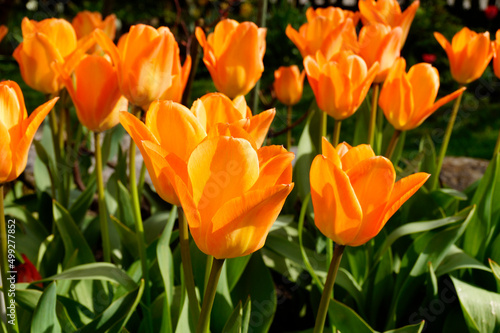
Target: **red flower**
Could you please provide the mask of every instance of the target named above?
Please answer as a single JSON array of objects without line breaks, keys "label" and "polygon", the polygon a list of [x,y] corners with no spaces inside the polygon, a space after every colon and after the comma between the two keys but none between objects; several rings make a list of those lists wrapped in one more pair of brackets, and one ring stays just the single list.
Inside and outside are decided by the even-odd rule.
[{"label": "red flower", "polygon": [[488,5],[484,12],[486,17],[490,20],[494,19],[497,15],[499,10],[498,9],[495,5]]},{"label": "red flower", "polygon": [[[15,271],[17,271],[17,283],[29,283],[40,280],[42,279],[41,275],[33,264],[27,257],[25,254],[21,254],[24,261],[24,263],[16,266]],[[41,284],[36,284],[41,287],[43,287],[44,286],[40,283]]]},{"label": "red flower", "polygon": [[427,63],[431,64],[435,62],[437,58],[435,54],[430,54],[424,53],[426,54],[422,54],[422,60]]}]

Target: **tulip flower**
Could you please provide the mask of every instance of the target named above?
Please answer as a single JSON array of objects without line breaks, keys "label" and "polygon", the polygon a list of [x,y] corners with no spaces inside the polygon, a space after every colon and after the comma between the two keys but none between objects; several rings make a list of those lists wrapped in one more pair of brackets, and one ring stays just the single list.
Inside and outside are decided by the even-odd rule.
[{"label": "tulip flower", "polygon": [[495,51],[494,53],[493,66],[495,75],[500,78],[500,53],[499,55],[500,49],[500,30],[497,30],[496,35],[496,39],[493,45]]},{"label": "tulip flower", "polygon": [[351,19],[353,21],[353,25],[356,26],[358,23],[360,17],[360,13],[342,9],[342,8],[331,6],[326,7],[320,7],[316,9],[309,7],[306,11],[307,22],[310,22],[319,16],[325,17],[331,21],[335,24],[339,25],[346,21],[347,19]]},{"label": "tulip flower", "polygon": [[184,88],[185,88],[191,67],[191,56],[187,56],[184,64],[181,68],[178,45],[173,35],[167,27],[154,28],[150,26],[140,24],[131,27],[129,33],[121,37],[117,48],[109,37],[101,30],[95,30],[93,34],[99,44],[110,56],[117,69],[120,88],[124,96],[133,104],[146,110],[154,100],[172,100],[177,102],[181,101]]},{"label": "tulip flower", "polygon": [[6,35],[8,31],[8,28],[4,25],[0,25],[0,43],[2,40]]},{"label": "tulip flower", "polygon": [[397,27],[401,27],[402,31],[402,35],[399,47],[401,50],[407,38],[410,27],[420,3],[418,0],[413,2],[403,13],[397,0],[360,0],[358,4],[363,24],[366,25],[377,23],[388,25],[393,28]]},{"label": "tulip flower", "polygon": [[376,83],[380,83],[384,81],[390,68],[392,67],[395,61],[400,55],[400,49],[399,45],[402,38],[402,30],[399,26],[393,29],[390,26],[377,23],[362,27],[359,36],[359,54],[365,61],[368,66],[372,66],[375,62],[379,63],[378,73],[374,81]]},{"label": "tulip flower", "polygon": [[70,23],[62,19],[46,19],[38,22],[24,18],[22,22],[22,27],[23,41],[14,51],[13,56],[19,64],[22,77],[26,84],[32,88],[47,94],[53,94],[58,92],[63,86],[59,74],[55,72],[51,65],[54,60],[64,64],[64,59],[68,56],[76,49],[77,43],[76,35],[74,30]]},{"label": "tulip flower", "polygon": [[298,103],[302,97],[303,87],[303,83],[305,75],[305,71],[300,72],[298,67],[294,64],[293,66],[287,67],[282,66],[274,72],[274,76],[275,80],[273,85],[276,96],[280,102],[288,106],[294,105]]},{"label": "tulip flower", "polygon": [[[42,278],[40,274],[36,268],[33,264],[23,252],[22,257],[24,263],[20,264],[15,267],[15,271],[17,272],[17,283],[30,283],[41,280]],[[40,283],[36,285],[42,288],[44,284]]]},{"label": "tulip flower", "polygon": [[89,55],[79,62],[75,69],[72,78],[62,66],[58,66],[58,70],[61,74],[62,79],[74,103],[79,121],[86,127],[94,132],[102,132],[115,126],[119,121],[119,111],[127,109],[128,105],[127,100],[122,95],[119,88],[116,70],[110,62],[103,57],[95,55]]},{"label": "tulip flower", "polygon": [[206,37],[203,29],[196,27],[196,34],[197,39],[204,51],[203,61],[210,73],[213,81],[218,91],[223,93],[231,98],[247,94],[255,85],[260,78],[264,69],[263,58],[266,47],[265,37],[266,33],[266,28],[258,28],[253,22],[244,22],[240,23],[230,19],[224,19],[217,24],[213,32]]},{"label": "tulip flower", "polygon": [[346,50],[350,50],[357,53],[359,50],[355,25],[352,19],[348,18],[340,24],[335,21],[331,20],[324,16],[318,15],[311,20],[300,27],[299,32],[288,25],[285,32],[288,37],[296,46],[299,50],[303,58],[309,55],[314,57],[319,50],[328,60],[341,51]]},{"label": "tulip flower", "polygon": [[318,155],[313,161],[310,172],[311,195],[315,216],[315,224],[323,234],[339,245],[359,246],[367,242],[378,234],[392,215],[425,183],[429,176],[425,173],[417,173],[404,178],[395,183],[396,174],[393,165],[386,157],[376,156],[370,146],[364,145],[353,147],[343,143],[334,148],[323,138],[322,147],[323,155]]},{"label": "tulip flower", "polygon": [[494,53],[494,49],[490,41],[489,32],[479,34],[470,30],[466,26],[453,37],[451,45],[448,41],[442,34],[435,32],[434,36],[446,52],[449,60],[451,73],[454,79],[460,84],[464,85],[478,79],[483,73],[490,61]]},{"label": "tulip flower", "polygon": [[85,10],[77,14],[72,21],[73,27],[76,33],[77,38],[80,39],[86,36],[91,34],[95,29],[99,29],[103,30],[108,37],[112,40],[114,40],[116,31],[116,16],[112,14],[106,17],[105,20],[102,20],[102,15],[98,12],[92,12]]},{"label": "tulip flower", "polygon": [[399,131],[411,130],[419,126],[426,119],[440,107],[458,97],[466,88],[462,88],[435,101],[437,96],[440,83],[438,70],[429,64],[425,63],[420,63],[411,67],[407,74],[405,71],[406,62],[403,58],[399,58],[389,73],[381,90],[379,101],[379,105],[383,110],[388,121]]},{"label": "tulip flower", "polygon": [[37,108],[29,117],[24,102],[23,95],[17,83],[10,81],[4,81],[0,83],[0,185],[15,179],[23,172],[26,166],[29,148],[36,132],[45,117],[55,104],[58,98],[54,98]]},{"label": "tulip flower", "polygon": [[304,65],[308,79],[316,98],[319,108],[335,119],[342,120],[352,115],[358,108],[364,99],[378,70],[378,63],[372,64],[368,70],[366,63],[361,57],[344,52],[334,61],[327,61],[319,51],[315,59],[309,56],[304,59]]}]

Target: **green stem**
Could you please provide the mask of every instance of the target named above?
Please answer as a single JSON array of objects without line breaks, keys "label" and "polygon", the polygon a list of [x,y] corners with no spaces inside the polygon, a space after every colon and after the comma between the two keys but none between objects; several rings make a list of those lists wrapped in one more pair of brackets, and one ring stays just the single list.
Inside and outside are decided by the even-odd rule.
[{"label": "green stem", "polygon": [[[266,27],[268,0],[259,0],[258,5],[257,21],[256,23],[258,27],[264,28]],[[256,114],[258,109],[259,99],[259,94],[261,83],[260,79],[256,82],[255,86],[251,92],[251,97],[250,99],[252,107],[251,109],[254,114]]]},{"label": "green stem", "polygon": [[336,244],[335,249],[328,273],[324,288],[321,299],[315,324],[314,333],[322,333],[323,331],[327,314],[330,300],[332,294],[335,281],[337,273],[345,246]]},{"label": "green stem", "polygon": [[498,153],[500,152],[500,132],[499,130],[499,134],[497,138],[496,144],[494,149],[494,153],[493,156],[494,156]]},{"label": "green stem", "polygon": [[455,101],[452,111],[445,133],[442,145],[441,146],[437,162],[436,169],[434,173],[431,178],[431,184],[430,189],[432,190],[437,188],[439,181],[439,177],[444,159],[453,129],[454,125],[461,101],[463,94],[460,94]]},{"label": "green stem", "polygon": [[391,160],[393,154],[398,141],[402,131],[395,129],[395,130],[387,148],[385,155],[385,157]]},{"label": "green stem", "polygon": [[327,119],[328,115],[326,112],[322,111],[320,112],[322,112],[320,120],[320,141],[319,139],[320,145],[322,141],[322,137],[325,137],[326,139],[327,133]]},{"label": "green stem", "polygon": [[[7,279],[7,272],[13,270],[13,264],[9,270],[9,265],[7,260],[8,252],[8,244],[6,223],[5,221],[3,184],[0,184],[0,248],[0,271],[2,279],[2,283],[3,295],[6,309],[10,304],[9,289],[10,283]],[[6,322],[7,332],[18,332],[17,312],[14,318],[14,326]],[[7,321],[9,321],[10,317],[7,317]],[[6,310],[7,314],[10,312]]]},{"label": "green stem", "polygon": [[368,132],[368,143],[373,149],[375,130],[376,126],[377,114],[377,110],[378,98],[380,86],[377,82],[373,87],[372,98],[371,111],[369,127]]},{"label": "green stem", "polygon": [[[129,174],[130,190],[133,203],[133,208],[135,227],[140,259],[141,263],[142,275],[145,282],[144,297],[145,295],[145,306],[143,307],[145,314],[147,325],[147,331],[152,333],[152,319],[150,309],[151,299],[149,281],[149,272],[146,252],[146,248],[143,223],[140,208],[140,204],[137,185],[135,160],[136,152],[136,147],[135,143],[132,139],[130,142],[129,155]],[[140,108],[135,109],[136,116],[140,115]]]},{"label": "green stem", "polygon": [[205,272],[204,285],[203,291],[205,291],[207,287],[210,273],[212,266],[213,260],[213,256],[209,255],[207,255],[206,262]]},{"label": "green stem", "polygon": [[333,147],[335,147],[338,145],[340,136],[341,125],[342,121],[340,120],[335,119],[334,123],[333,140],[332,145],[333,143]]},{"label": "green stem", "polygon": [[196,332],[199,333],[205,333],[209,331],[210,317],[212,307],[216,292],[218,282],[220,275],[225,259],[216,259],[214,258],[207,288],[205,291],[202,308]]},{"label": "green stem", "polygon": [[290,149],[292,145],[292,131],[291,127],[292,123],[292,105],[288,105],[290,106],[287,106],[287,126],[288,130],[287,131],[287,150],[291,150]]},{"label": "green stem", "polygon": [[183,209],[180,207],[178,208],[179,224],[179,238],[181,253],[181,259],[183,268],[186,287],[188,295],[190,312],[193,318],[199,318],[200,315],[199,302],[196,294],[195,285],[190,252],[189,241],[189,233],[188,226]]},{"label": "green stem", "polygon": [[96,168],[98,191],[98,197],[99,217],[101,233],[103,252],[104,261],[111,263],[111,256],[110,241],[108,224],[107,215],[106,204],[104,194],[104,186],[102,168],[102,154],[100,138],[100,133],[94,133],[95,152],[96,164]]}]

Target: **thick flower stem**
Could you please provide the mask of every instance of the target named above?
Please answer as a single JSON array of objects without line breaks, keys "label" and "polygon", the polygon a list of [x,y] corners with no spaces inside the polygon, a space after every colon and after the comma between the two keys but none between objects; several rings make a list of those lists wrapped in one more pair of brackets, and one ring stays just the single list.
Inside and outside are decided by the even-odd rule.
[{"label": "thick flower stem", "polygon": [[[146,252],[143,223],[140,208],[140,202],[138,193],[135,162],[136,148],[135,142],[131,139],[130,143],[129,154],[129,179],[131,196],[133,203],[133,208],[135,227],[140,259],[141,263],[142,275],[145,282],[144,294],[145,298],[145,304],[144,309],[147,325],[147,331],[152,333],[152,319],[150,309],[151,299],[149,283],[149,273]],[[140,109],[137,109],[136,115],[140,115]]]},{"label": "thick flower stem", "polygon": [[190,252],[189,241],[189,234],[187,221],[185,217],[183,209],[180,207],[178,207],[179,227],[179,238],[181,253],[181,259],[184,273],[185,283],[188,295],[189,305],[190,310],[191,314],[194,319],[199,318],[200,314],[199,303],[198,299],[196,295],[195,285]]},{"label": "thick flower stem", "polygon": [[439,181],[440,172],[442,167],[443,161],[445,156],[452,132],[463,94],[460,94],[455,101],[450,118],[448,123],[440,150],[434,174],[431,176],[430,189],[436,189],[438,185]]},{"label": "thick flower stem", "polygon": [[335,249],[328,273],[324,288],[321,299],[315,324],[314,333],[322,333],[323,331],[327,314],[330,300],[332,294],[335,281],[337,273],[345,246],[336,244]]},{"label": "thick flower stem", "polygon": [[323,136],[324,137],[326,138],[327,134],[327,120],[328,115],[326,112],[322,111],[321,111],[322,112],[320,120],[320,136],[319,140],[320,144]]},{"label": "thick flower stem", "polygon": [[97,183],[98,189],[98,197],[99,217],[101,233],[103,252],[104,262],[111,262],[111,254],[110,245],[109,230],[108,226],[106,205],[105,201],[104,192],[104,186],[102,168],[102,153],[100,139],[100,133],[94,133],[95,152],[96,164]]},{"label": "thick flower stem", "polygon": [[289,152],[292,145],[292,131],[291,127],[292,123],[292,106],[290,105],[288,106],[287,107],[287,126],[288,130],[287,131],[287,143],[286,147]]},{"label": "thick flower stem", "polygon": [[218,282],[220,275],[225,259],[216,259],[214,258],[207,288],[205,291],[202,308],[196,332],[199,333],[204,333],[209,332],[210,315],[214,300],[216,292]]},{"label": "thick flower stem", "polygon": [[498,153],[500,153],[500,130],[499,133],[496,143],[494,150],[494,152],[493,156],[494,156]]},{"label": "thick flower stem", "polygon": [[387,148],[385,155],[386,158],[391,159],[398,141],[400,136],[402,132],[399,130],[395,129],[395,130]]},{"label": "thick flower stem", "polygon": [[377,83],[373,85],[372,99],[371,108],[370,121],[368,131],[368,143],[373,149],[376,124],[377,116],[377,110],[378,100],[380,85]]},{"label": "thick flower stem", "polygon": [[[9,265],[7,260],[8,252],[8,246],[7,231],[5,219],[4,207],[3,196],[4,198],[3,187],[3,183],[0,186],[0,270],[2,281],[3,296],[6,308],[11,304],[8,290],[9,290],[10,283],[7,279],[7,272],[13,270],[13,266],[9,270]],[[14,325],[7,323],[6,325],[8,333],[14,332],[18,332],[17,313],[14,319]],[[9,317],[7,317],[7,321],[10,321]],[[6,310],[7,314],[10,312]]]},{"label": "thick flower stem", "polygon": [[335,147],[338,145],[340,136],[341,125],[342,121],[340,120],[335,119],[334,126],[333,136],[332,143],[333,147]]}]

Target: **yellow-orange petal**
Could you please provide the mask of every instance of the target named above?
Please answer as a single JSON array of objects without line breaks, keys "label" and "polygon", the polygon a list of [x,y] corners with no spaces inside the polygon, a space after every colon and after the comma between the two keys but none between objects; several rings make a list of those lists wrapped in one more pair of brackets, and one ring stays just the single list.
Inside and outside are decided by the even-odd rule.
[{"label": "yellow-orange petal", "polygon": [[259,177],[255,184],[253,185],[252,190],[257,189],[261,189],[272,186],[282,184],[287,184],[291,183],[292,177],[292,165],[291,163],[294,158],[294,153],[288,151],[282,146],[273,145],[260,148],[258,151],[259,163],[260,168]]},{"label": "yellow-orange petal", "polygon": [[262,112],[250,118],[249,120],[243,128],[250,134],[255,141],[258,149],[262,146],[268,133],[271,124],[277,111],[273,108]]},{"label": "yellow-orange petal", "polygon": [[0,121],[0,185],[7,181],[9,175],[10,175],[12,168],[12,153],[10,145],[11,141],[9,133],[6,127]]},{"label": "yellow-orange petal", "polygon": [[120,122],[125,129],[127,131],[138,147],[142,147],[141,141],[151,141],[157,144],[159,143],[156,137],[152,133],[146,126],[143,122],[141,122],[138,118],[126,111],[121,111],[119,114],[119,118]]},{"label": "yellow-orange petal", "polygon": [[233,124],[223,123],[219,123],[214,126],[212,126],[211,130],[208,134],[208,137],[211,138],[221,136],[226,136],[236,138],[240,138],[245,140],[249,142],[256,151],[258,148],[254,140],[251,135],[240,126],[237,123]]},{"label": "yellow-orange petal", "polygon": [[4,25],[0,25],[0,43],[2,40],[6,35],[8,31],[8,28]]},{"label": "yellow-orange petal", "polygon": [[321,154],[327,158],[327,159],[335,165],[340,168],[342,168],[342,165],[339,154],[338,154],[336,149],[331,145],[325,137],[322,137],[322,150]]},{"label": "yellow-orange petal", "polygon": [[362,161],[376,156],[373,150],[370,145],[362,144],[355,147],[352,147],[342,155],[340,159],[342,164],[342,169],[346,172]]},{"label": "yellow-orange petal", "polygon": [[362,208],[357,200],[355,192],[350,183],[349,178],[345,172],[331,162],[324,156],[318,155],[313,161],[310,172],[311,195],[315,216],[315,224],[324,235],[341,245],[345,245],[352,241],[358,232],[363,216]]}]

